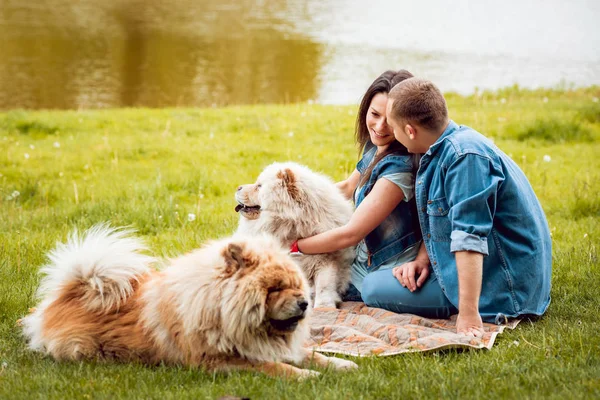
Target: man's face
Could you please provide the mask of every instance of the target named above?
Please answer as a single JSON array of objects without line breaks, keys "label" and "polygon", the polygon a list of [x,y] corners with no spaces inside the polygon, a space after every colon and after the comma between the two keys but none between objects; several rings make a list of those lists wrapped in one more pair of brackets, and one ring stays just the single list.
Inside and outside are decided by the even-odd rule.
[{"label": "man's face", "polygon": [[398,120],[392,116],[392,105],[393,101],[390,99],[387,103],[387,109],[386,113],[387,117],[387,122],[390,127],[393,131],[393,133],[397,141],[399,142],[407,148],[409,152],[413,152],[412,148],[413,142],[408,135],[405,130],[406,123]]}]

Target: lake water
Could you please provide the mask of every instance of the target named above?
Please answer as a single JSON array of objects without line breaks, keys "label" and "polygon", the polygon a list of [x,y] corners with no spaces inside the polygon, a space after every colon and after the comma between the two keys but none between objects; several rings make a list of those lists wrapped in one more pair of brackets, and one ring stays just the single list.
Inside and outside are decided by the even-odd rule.
[{"label": "lake water", "polygon": [[356,103],[370,82],[384,70],[406,68],[416,75],[432,79],[444,91],[471,93],[476,89],[495,89],[516,84],[528,88],[600,84],[600,2],[595,0],[574,0],[570,2],[553,0],[490,0],[468,1],[421,0],[417,2],[370,0],[280,0],[276,1],[160,0],[0,0],[0,108],[57,108],[70,109],[141,106],[154,107],[179,106],[200,106],[308,101],[338,104]]}]

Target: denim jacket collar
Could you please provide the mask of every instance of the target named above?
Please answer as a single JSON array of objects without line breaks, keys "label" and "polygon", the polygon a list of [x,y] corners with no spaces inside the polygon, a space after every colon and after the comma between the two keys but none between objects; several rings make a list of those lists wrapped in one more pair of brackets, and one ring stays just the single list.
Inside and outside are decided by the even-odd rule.
[{"label": "denim jacket collar", "polygon": [[449,124],[448,125],[444,131],[436,141],[433,145],[431,145],[427,152],[426,151],[425,155],[431,156],[441,145],[444,140],[456,130],[459,128],[459,125],[454,122],[453,120],[449,120]]}]

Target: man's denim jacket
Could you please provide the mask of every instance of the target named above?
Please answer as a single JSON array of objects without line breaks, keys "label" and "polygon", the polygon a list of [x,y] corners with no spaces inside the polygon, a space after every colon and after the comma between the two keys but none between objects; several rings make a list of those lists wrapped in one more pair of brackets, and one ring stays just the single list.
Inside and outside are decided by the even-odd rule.
[{"label": "man's denim jacket", "polygon": [[417,175],[415,191],[421,229],[432,267],[446,296],[457,308],[459,296],[457,271],[454,251],[474,251],[484,255],[482,288],[479,304],[479,311],[484,321],[500,323],[507,317],[513,317],[524,314],[542,315],[550,303],[551,269],[551,240],[547,220],[540,204],[529,182],[516,163],[500,150],[487,138],[470,128],[451,122],[441,136],[422,157]]},{"label": "man's denim jacket", "polygon": [[[401,201],[392,212],[382,223],[366,236],[365,241],[368,253],[368,269],[375,269],[387,261],[398,256],[409,247],[415,244],[420,240],[419,224],[413,197],[409,202]],[[396,173],[413,173],[414,155],[399,155],[393,153],[382,158],[373,169],[368,180],[358,191],[355,198],[357,208],[370,192],[380,176]],[[363,174],[368,168],[375,156],[377,148],[373,146],[366,149],[363,156],[357,165],[357,169],[361,174],[361,180]]]}]

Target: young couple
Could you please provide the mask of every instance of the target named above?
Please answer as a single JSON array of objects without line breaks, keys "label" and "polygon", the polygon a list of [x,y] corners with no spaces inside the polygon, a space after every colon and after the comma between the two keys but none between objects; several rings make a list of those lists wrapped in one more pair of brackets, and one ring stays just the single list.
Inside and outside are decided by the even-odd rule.
[{"label": "young couple", "polygon": [[362,156],[352,174],[337,186],[355,202],[356,209],[348,225],[311,237],[299,239],[291,248],[306,254],[324,253],[356,245],[358,250],[351,269],[352,285],[346,299],[360,296],[367,305],[401,313],[409,313],[432,318],[446,318],[457,313],[457,332],[480,337],[483,333],[482,321],[500,323],[510,317],[544,314],[550,301],[551,257],[551,239],[544,212],[527,179],[516,163],[481,134],[449,119],[445,98],[433,83],[415,77],[406,70],[385,72],[374,81],[365,94],[360,105],[356,123],[356,139]]}]

